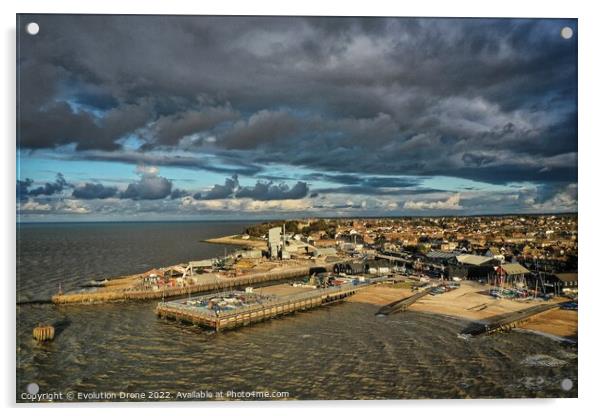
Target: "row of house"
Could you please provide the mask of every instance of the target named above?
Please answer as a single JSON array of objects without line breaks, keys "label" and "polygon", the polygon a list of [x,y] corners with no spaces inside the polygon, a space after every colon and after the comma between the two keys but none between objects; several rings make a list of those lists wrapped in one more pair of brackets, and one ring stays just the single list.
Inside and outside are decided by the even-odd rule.
[{"label": "row of house", "polygon": [[380,259],[380,260],[350,261],[337,263],[333,265],[333,272],[339,274],[354,275],[367,274],[382,275],[391,273],[392,269],[392,264],[388,261]]},{"label": "row of house", "polygon": [[493,285],[503,286],[536,288],[545,293],[576,293],[578,289],[577,273],[544,273],[530,270],[518,262],[506,263],[500,253],[492,249],[486,256],[466,253],[459,251],[440,251],[434,250],[430,251],[423,256],[414,256],[409,259],[407,253],[388,253],[380,257],[410,269],[417,273],[425,274],[437,278],[475,280],[486,282]]}]

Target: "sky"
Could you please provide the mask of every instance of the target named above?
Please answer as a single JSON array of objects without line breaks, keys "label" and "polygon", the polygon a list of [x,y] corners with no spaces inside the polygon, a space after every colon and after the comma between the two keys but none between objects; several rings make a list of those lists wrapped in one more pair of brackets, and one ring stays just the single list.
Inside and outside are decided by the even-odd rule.
[{"label": "sky", "polygon": [[[16,210],[18,221],[245,219],[313,217],[410,216],[577,212],[577,21],[573,19],[472,19],[288,17],[49,15],[19,15],[17,58],[18,86]],[[24,31],[28,22],[39,23],[39,33],[33,37]],[[560,36],[565,27],[572,28],[572,37]]]}]

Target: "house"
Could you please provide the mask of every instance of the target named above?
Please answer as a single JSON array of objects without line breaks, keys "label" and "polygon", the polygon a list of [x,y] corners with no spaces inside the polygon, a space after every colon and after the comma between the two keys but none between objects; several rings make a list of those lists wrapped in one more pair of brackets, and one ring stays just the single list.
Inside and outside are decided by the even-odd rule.
[{"label": "house", "polygon": [[574,294],[578,293],[578,273],[556,273],[557,278],[562,285],[561,287],[562,292],[566,294],[570,293],[574,293]]},{"label": "house", "polygon": [[468,254],[457,255],[456,258],[457,262],[462,265],[481,267],[486,266],[491,266],[496,265],[499,261],[494,258],[483,256]]},{"label": "house", "polygon": [[505,256],[499,248],[495,247],[490,247],[485,254],[486,257],[492,257],[498,260],[502,263],[505,261]]},{"label": "house", "polygon": [[451,252],[455,250],[458,246],[459,245],[455,242],[443,242],[440,247],[441,251]]},{"label": "house", "polygon": [[164,269],[164,277],[176,277],[185,276],[187,272],[187,267],[184,267],[180,265],[176,265],[174,266],[168,267]]},{"label": "house", "polygon": [[455,261],[456,257],[462,253],[453,251],[451,252],[435,250],[427,252],[426,257],[430,262],[438,264],[447,264],[451,261]]},{"label": "house", "polygon": [[532,273],[526,268],[518,263],[507,263],[496,267],[496,285],[502,286],[508,284],[515,286],[524,287],[526,283],[526,278]]},{"label": "house", "polygon": [[189,262],[184,274],[184,275],[188,276],[192,276],[194,274],[199,270],[197,269],[205,269],[212,268],[214,264],[214,263],[213,259],[205,259],[207,260],[193,261]]},{"label": "house", "polygon": [[540,273],[538,284],[541,286],[543,284],[544,288],[542,291],[546,293],[551,292],[558,295],[561,294],[578,294],[578,273]]},{"label": "house", "polygon": [[337,256],[337,249],[333,247],[318,247],[320,248],[315,248],[313,251],[313,255],[317,257]]},{"label": "house", "polygon": [[308,243],[304,242],[299,239],[299,240],[294,239],[292,240],[287,240],[285,246],[285,250],[289,252],[290,253],[307,253],[308,249]]},{"label": "house", "polygon": [[365,267],[364,263],[360,262],[346,262],[344,263],[338,263],[333,266],[333,272],[339,274],[355,275],[365,273]]},{"label": "house", "polygon": [[490,278],[493,274],[495,272],[494,267],[499,265],[499,260],[490,257],[468,254],[464,254],[456,256],[455,264],[450,264],[448,268],[448,275],[450,279],[456,277],[458,278],[474,280],[485,280]]},{"label": "house", "polygon": [[386,274],[390,273],[390,266],[388,261],[384,260],[370,260],[365,263],[364,269],[366,273],[373,274]]}]

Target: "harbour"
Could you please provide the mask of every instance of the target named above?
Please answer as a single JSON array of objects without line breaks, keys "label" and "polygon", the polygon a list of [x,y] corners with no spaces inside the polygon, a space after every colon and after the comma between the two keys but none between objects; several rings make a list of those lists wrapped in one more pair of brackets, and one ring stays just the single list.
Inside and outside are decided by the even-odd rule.
[{"label": "harbour", "polygon": [[285,269],[258,273],[252,273],[238,277],[230,278],[220,278],[216,276],[207,277],[200,282],[178,287],[166,287],[159,290],[137,290],[133,289],[127,290],[85,291],[75,293],[59,294],[52,297],[52,302],[56,304],[68,304],[77,303],[84,304],[108,302],[123,301],[137,301],[182,296],[202,292],[216,291],[281,280],[308,275],[311,271],[311,267],[294,267]]},{"label": "harbour", "polygon": [[[237,284],[225,288],[213,287],[195,294],[187,288],[172,288],[181,292],[168,300],[169,286],[177,278],[167,275],[145,280],[154,297],[94,303],[24,304],[18,307],[22,361],[18,364],[20,380],[39,379],[41,386],[61,386],[85,391],[93,385],[102,387],[104,380],[90,381],[94,375],[111,374],[124,391],[135,393],[144,385],[160,387],[161,379],[148,376],[136,361],[158,375],[173,365],[182,376],[171,391],[177,395],[177,387],[216,390],[256,386],[263,374],[254,374],[248,365],[269,365],[259,357],[268,354],[277,357],[268,364],[291,369],[292,374],[275,377],[272,388],[285,386],[295,398],[324,397],[318,388],[300,391],[306,380],[325,385],[340,398],[369,397],[368,383],[354,387],[356,374],[332,357],[345,357],[355,363],[372,362],[375,370],[364,368],[361,374],[377,388],[376,397],[482,397],[499,395],[502,388],[507,397],[535,397],[553,390],[552,386],[529,390],[499,386],[500,373],[492,367],[484,372],[489,381],[480,388],[468,381],[455,393],[455,387],[426,379],[417,355],[415,363],[407,362],[401,366],[405,379],[411,370],[422,376],[412,381],[424,387],[412,387],[399,377],[399,359],[383,357],[379,351],[395,351],[394,356],[409,358],[415,345],[428,346],[429,368],[439,378],[453,367],[461,380],[462,355],[479,356],[480,366],[491,366],[487,353],[492,348],[503,348],[516,360],[505,380],[529,376],[529,369],[519,364],[530,354],[545,353],[565,361],[573,348],[530,333],[511,332],[466,340],[456,337],[468,328],[486,318],[534,306],[537,301],[503,299],[490,295],[493,287],[472,281],[448,282],[399,269],[394,260],[364,260],[339,251],[337,258],[302,252],[295,253],[292,259],[255,259],[256,266],[236,273],[236,261],[226,268],[220,263],[222,278]],[[252,364],[230,357],[231,365],[210,366],[200,373],[188,371],[187,366],[225,359],[221,352],[235,355],[243,349],[247,354],[256,354]],[[53,341],[41,344],[32,342],[31,330],[39,322],[56,323],[57,331]],[[236,298],[254,293],[260,300],[255,303],[243,299],[240,309],[220,305],[219,316],[205,306],[213,299],[218,304],[234,293]],[[338,384],[328,382],[305,360],[316,359],[331,372],[350,372]],[[252,378],[246,382],[239,379],[216,383],[212,372],[237,372],[246,367]],[[562,313],[564,318],[577,315],[575,311],[555,309],[534,316],[533,320],[516,326],[528,329],[533,321],[545,326],[547,313]],[[243,280],[259,274],[273,273],[274,269],[293,273],[274,280],[250,282]],[[102,366],[79,367],[77,363],[90,354],[105,356]],[[124,368],[142,381],[133,384],[117,376],[116,368]],[[457,365],[450,354],[448,365],[438,366],[442,351],[452,345]],[[382,318],[376,316],[382,307],[391,304],[405,307]],[[213,259],[223,258],[224,247],[211,243]],[[558,377],[573,377],[570,366],[557,368]],[[433,290],[442,285],[458,285],[453,291]],[[115,281],[105,275],[96,278],[104,284]],[[100,339],[104,342],[90,346],[84,339]],[[194,276],[206,278],[210,275],[198,269]],[[122,354],[110,356],[109,349],[120,349]],[[318,340],[323,337],[333,340],[327,346]],[[206,303],[201,309],[193,304],[200,300]],[[248,266],[250,260],[240,257],[238,261]],[[90,277],[79,279],[79,285],[85,284]],[[226,254],[237,257],[238,248]],[[157,265],[151,271],[171,268]],[[114,273],[128,273],[127,266]],[[149,272],[139,272],[140,276],[150,277]],[[151,289],[161,281],[160,290]],[[248,272],[259,267],[262,272]],[[96,325],[83,325],[93,320]],[[427,329],[428,335],[417,328]]]}]

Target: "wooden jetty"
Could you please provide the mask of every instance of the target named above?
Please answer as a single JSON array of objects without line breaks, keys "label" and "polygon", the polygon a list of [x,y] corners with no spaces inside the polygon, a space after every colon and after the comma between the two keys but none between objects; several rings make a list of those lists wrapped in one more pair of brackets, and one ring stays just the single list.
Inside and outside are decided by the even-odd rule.
[{"label": "wooden jetty", "polygon": [[33,329],[33,337],[36,341],[41,342],[53,341],[55,334],[55,330],[54,326],[50,325],[44,325],[40,324]]},{"label": "wooden jetty", "polygon": [[156,312],[159,317],[211,328],[217,332],[251,324],[280,316],[314,308],[334,302],[340,301],[356,293],[362,286],[354,285],[344,285],[339,287],[323,289],[317,289],[312,291],[284,297],[254,305],[218,314],[212,311],[188,305],[183,301],[162,302],[157,305]]},{"label": "wooden jetty", "polygon": [[541,304],[517,311],[512,312],[495,316],[482,323],[476,323],[463,331],[461,335],[469,335],[474,336],[484,334],[491,334],[503,331],[508,331],[527,321],[536,315],[561,307],[561,303],[551,303],[549,304]]},{"label": "wooden jetty", "polygon": [[138,301],[183,296],[195,293],[230,290],[241,287],[256,285],[266,282],[275,281],[298,277],[307,276],[310,272],[310,266],[305,267],[297,267],[258,273],[251,273],[242,276],[230,278],[222,278],[194,285],[179,287],[171,287],[160,290],[109,290],[87,291],[73,293],[59,294],[52,297],[52,302],[56,304],[70,304],[74,303],[81,304],[99,303],[125,301]]},{"label": "wooden jetty", "polygon": [[384,306],[376,312],[376,315],[387,315],[407,310],[411,305],[423,297],[431,293],[432,287],[415,294],[411,296],[388,304]]}]

